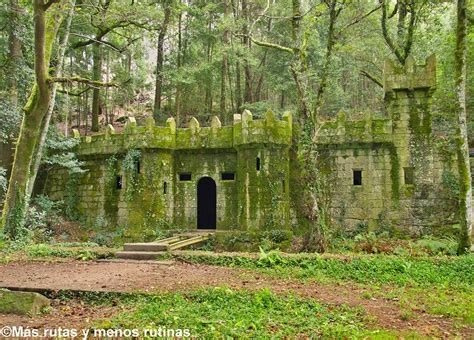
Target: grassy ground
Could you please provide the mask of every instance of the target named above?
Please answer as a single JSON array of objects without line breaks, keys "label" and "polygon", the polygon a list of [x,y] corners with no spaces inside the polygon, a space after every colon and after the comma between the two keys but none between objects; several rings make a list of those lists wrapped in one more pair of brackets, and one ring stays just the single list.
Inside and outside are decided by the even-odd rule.
[{"label": "grassy ground", "polygon": [[325,283],[354,283],[365,289],[367,299],[376,296],[398,301],[400,305],[406,312],[408,318],[413,310],[421,310],[429,313],[456,318],[458,323],[463,325],[474,326],[474,255],[455,257],[430,257],[426,256],[414,257],[389,256],[385,255],[363,255],[326,257],[310,255],[282,256],[277,253],[271,253],[255,258],[240,256],[216,256],[204,253],[200,255],[181,254],[176,257],[185,261],[195,263],[201,263],[224,266],[248,268],[270,276],[285,279],[296,279],[303,282],[314,281]]},{"label": "grassy ground", "polygon": [[[236,337],[253,338],[306,336],[339,338],[358,337],[381,338],[416,338],[431,334],[421,330],[401,330],[387,329],[371,317],[362,306],[350,306],[342,304],[324,303],[307,296],[296,295],[290,290],[277,293],[271,289],[251,290],[225,287],[205,288],[196,287],[195,291],[179,291],[154,293],[150,295],[132,294],[126,295],[112,295],[106,298],[96,295],[80,298],[85,303],[99,306],[112,305],[121,306],[120,311],[111,317],[93,321],[89,327],[116,329],[120,328],[155,329],[162,326],[168,329],[187,328],[191,334],[206,338],[221,337]],[[306,254],[286,255],[275,252],[256,254],[218,254],[210,252],[177,252],[164,257],[187,263],[245,269],[247,273],[277,280],[299,282],[303,285],[314,282],[331,286],[336,290],[342,285],[355,286],[363,299],[385,301],[398,306],[400,313],[392,317],[415,321],[423,315],[440,315],[463,334],[471,334],[474,326],[474,256],[411,256],[343,254],[325,255]],[[0,263],[24,261],[53,261],[66,258],[84,261],[110,257],[114,250],[91,244],[80,244],[73,243],[58,245],[29,245],[18,250],[10,247],[1,249]]]},{"label": "grassy ground", "polygon": [[185,294],[181,293],[155,295],[139,301],[134,304],[135,310],[118,315],[111,320],[107,320],[97,323],[95,327],[102,328],[152,329],[159,326],[169,329],[173,329],[185,327],[190,330],[190,334],[206,338],[225,337],[263,337],[274,336],[281,337],[286,336],[290,337],[298,335],[314,336],[345,337],[352,335],[362,334],[364,330],[364,311],[344,306],[327,306],[310,299],[302,299],[292,295],[285,296],[277,295],[268,290],[263,290],[255,292],[243,291],[236,291],[223,287],[219,287]]}]

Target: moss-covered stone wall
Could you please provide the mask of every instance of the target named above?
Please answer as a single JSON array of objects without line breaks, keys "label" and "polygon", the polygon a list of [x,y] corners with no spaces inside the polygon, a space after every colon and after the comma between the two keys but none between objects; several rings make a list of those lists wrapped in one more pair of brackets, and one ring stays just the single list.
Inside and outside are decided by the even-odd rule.
[{"label": "moss-covered stone wall", "polygon": [[[216,210],[217,229],[250,232],[289,230],[291,223],[298,224],[295,213],[290,210],[290,197],[299,196],[289,184],[299,180],[290,171],[290,162],[293,128],[291,114],[285,114],[280,121],[269,111],[262,120],[254,120],[249,110],[240,115],[235,115],[232,126],[222,126],[218,118],[214,117],[209,127],[201,127],[196,118],[191,118],[187,128],[177,128],[174,119],[168,119],[165,126],[157,127],[151,117],[144,126],[138,126],[133,118],[129,118],[123,133],[116,133],[111,125],[102,135],[81,137],[76,131],[74,135],[82,141],[77,150],[78,157],[84,161],[87,172],[73,178],[60,170],[50,171],[47,186],[52,198],[63,199],[89,224],[125,227],[127,235],[136,239],[143,238],[154,229],[176,227],[193,229],[197,228],[198,182],[202,177],[211,177],[216,186],[217,205]],[[336,120],[320,124],[316,141],[322,162],[328,169],[329,190],[331,217],[343,227],[349,229],[362,224],[374,229],[387,228],[400,233],[421,234],[440,226],[451,224],[456,220],[456,171],[454,158],[437,147],[431,131],[431,96],[436,87],[436,61],[433,55],[427,59],[425,65],[417,65],[410,56],[403,68],[387,60],[384,69],[385,112],[367,115],[362,119],[352,120],[341,111]]]},{"label": "moss-covered stone wall", "polygon": [[[283,229],[289,229],[289,148],[291,144],[292,122],[290,114],[285,114],[282,120],[276,119],[272,112],[267,113],[265,119],[253,120],[252,115],[248,110],[241,115],[235,115],[233,126],[222,126],[218,118],[214,116],[210,127],[201,127],[195,118],[191,118],[187,128],[177,129],[173,119],[168,120],[165,127],[157,127],[152,119],[148,120],[145,127],[137,126],[134,119],[130,118],[122,133],[116,133],[110,125],[104,134],[82,137],[75,131],[75,137],[82,140],[76,151],[79,158],[85,162],[85,174],[71,176],[61,170],[50,171],[47,187],[52,198],[76,202],[72,208],[77,210],[78,215],[89,225],[116,227],[124,227],[126,235],[133,239],[144,239],[158,228],[182,228],[195,229],[197,225],[198,193],[198,181],[204,177],[212,178],[216,186],[216,225],[218,230]],[[67,182],[74,182],[75,188],[69,193],[67,189]]]},{"label": "moss-covered stone wall", "polygon": [[[369,114],[361,120],[350,120],[341,111],[335,121],[322,123],[317,141],[322,157],[326,159],[333,173],[332,179],[334,183],[331,187],[331,208],[333,218],[344,228],[354,228],[361,225],[366,225],[370,228],[386,228],[403,233],[416,234],[431,232],[433,228],[455,223],[456,213],[456,196],[446,179],[456,173],[452,156],[442,153],[435,145],[431,127],[431,97],[436,85],[436,57],[430,56],[424,65],[416,65],[413,58],[409,57],[404,67],[397,66],[391,61],[386,61],[384,69],[384,84],[386,113]],[[361,185],[356,185],[354,178],[359,170],[362,175]]]}]

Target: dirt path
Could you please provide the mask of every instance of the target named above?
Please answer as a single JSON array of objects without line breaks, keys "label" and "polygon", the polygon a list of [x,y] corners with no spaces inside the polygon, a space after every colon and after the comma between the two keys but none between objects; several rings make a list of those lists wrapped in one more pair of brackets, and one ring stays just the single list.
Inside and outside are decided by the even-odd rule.
[{"label": "dirt path", "polygon": [[[459,334],[468,338],[474,336],[474,329],[457,330],[450,319],[418,312],[414,318],[403,320],[400,309],[396,302],[384,299],[365,299],[361,297],[364,290],[349,284],[339,285],[329,285],[314,283],[305,283],[270,278],[248,270],[177,262],[150,263],[106,262],[87,262],[71,261],[62,263],[13,263],[6,265],[0,265],[0,287],[12,287],[36,289],[67,290],[112,291],[124,292],[135,291],[153,292],[160,291],[167,292],[193,290],[199,288],[226,285],[235,289],[251,289],[268,288],[279,293],[294,292],[303,296],[316,299],[324,303],[335,304],[345,304],[351,306],[363,306],[369,315],[375,317],[374,327],[397,330],[415,330],[423,334],[445,337]],[[0,316],[0,325],[5,323],[5,316]],[[86,311],[82,318],[88,317]]]}]

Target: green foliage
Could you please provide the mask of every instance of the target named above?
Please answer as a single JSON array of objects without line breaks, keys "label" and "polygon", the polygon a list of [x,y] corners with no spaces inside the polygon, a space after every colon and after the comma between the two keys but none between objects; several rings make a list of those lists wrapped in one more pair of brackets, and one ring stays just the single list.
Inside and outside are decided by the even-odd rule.
[{"label": "green foliage", "polygon": [[40,195],[34,198],[29,206],[26,216],[24,227],[24,235],[32,241],[30,242],[48,242],[52,240],[55,226],[64,223],[63,212],[64,203],[61,201],[51,201],[48,197]]},{"label": "green foliage", "polygon": [[115,192],[115,182],[116,176],[118,169],[117,170],[118,162],[117,158],[115,155],[111,155],[106,161],[105,181],[106,193],[110,195],[114,194]]},{"label": "green foliage", "polygon": [[9,101],[4,98],[0,98],[0,122],[3,122],[0,126],[0,143],[10,142],[19,130],[21,119],[21,114],[19,110]]},{"label": "green foliage", "polygon": [[218,235],[216,239],[216,246],[218,250],[239,251],[258,251],[260,247],[266,251],[273,249],[280,249],[284,250],[289,248],[293,236],[290,231],[278,229],[271,230],[250,232],[243,232],[237,231],[227,232],[222,235]]},{"label": "green foliage", "polygon": [[430,254],[435,255],[449,255],[453,256],[457,254],[457,240],[448,238],[441,239],[428,236],[426,236],[421,239],[415,242],[415,247],[420,248]]},{"label": "green foliage", "polygon": [[455,197],[455,198],[459,197],[459,182],[458,178],[453,172],[448,170],[444,170],[442,173],[442,183],[444,188],[449,191],[450,197]]},{"label": "green foliage", "polygon": [[282,264],[285,264],[285,258],[280,255],[279,251],[275,250],[272,250],[267,253],[262,247],[260,247],[259,262],[258,262],[260,266],[267,267],[271,267]]},{"label": "green foliage", "polygon": [[309,299],[302,299],[295,296],[284,296],[276,295],[268,290],[262,290],[254,292],[242,291],[235,291],[225,287],[209,289],[190,293],[164,294],[146,297],[137,304],[135,311],[123,313],[109,321],[98,322],[95,327],[118,328],[155,328],[159,325],[168,329],[178,328],[190,330],[191,336],[202,338],[213,338],[234,337],[243,338],[291,337],[297,334],[318,337],[324,336],[338,338],[358,334],[363,330],[364,314],[359,310],[343,306],[329,307]]},{"label": "green foliage", "polygon": [[113,255],[113,251],[109,248],[100,247],[96,244],[91,242],[81,243],[77,242],[69,243],[55,243],[49,244],[43,243],[33,244],[19,240],[17,241],[6,241],[0,249],[0,263],[7,263],[11,261],[15,261],[36,260],[40,259],[44,261],[49,260],[53,260],[61,258],[68,258],[86,261],[100,259],[111,258]]},{"label": "green foliage", "polygon": [[78,193],[79,175],[78,173],[69,173],[65,188],[67,194],[65,198],[65,215],[69,221],[75,221],[79,220],[79,213],[78,209],[79,199]]},{"label": "green foliage", "polygon": [[70,174],[78,174],[85,172],[82,168],[83,162],[79,161],[72,150],[80,143],[80,140],[73,138],[66,138],[56,127],[50,127],[45,144],[45,154],[42,159],[42,163],[49,169],[53,167],[58,167],[67,169]]},{"label": "green foliage", "polygon": [[28,247],[27,250],[27,255],[32,258],[49,258],[53,257],[62,258],[72,258],[85,261],[93,260],[110,257],[112,253],[102,251],[102,250],[83,248],[72,249],[67,247],[64,248],[60,246],[52,246],[45,244],[36,244]]},{"label": "green foliage", "polygon": [[298,279],[316,279],[320,281],[350,281],[363,284],[390,284],[396,286],[402,286],[409,285],[421,287],[456,287],[460,289],[468,289],[474,282],[474,256],[452,257],[430,257],[422,256],[418,257],[378,255],[350,257],[324,257],[311,255],[287,256],[282,260],[278,260],[280,255],[272,252],[272,261],[266,260],[262,262],[256,258],[236,256],[179,255],[190,262],[233,267],[240,267],[263,270],[268,274],[284,277],[292,277]]}]

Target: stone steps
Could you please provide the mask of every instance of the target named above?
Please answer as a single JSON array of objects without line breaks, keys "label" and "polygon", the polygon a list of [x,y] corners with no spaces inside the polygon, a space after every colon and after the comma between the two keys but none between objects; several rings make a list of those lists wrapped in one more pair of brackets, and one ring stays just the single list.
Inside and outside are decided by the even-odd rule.
[{"label": "stone steps", "polygon": [[160,252],[167,251],[168,249],[168,245],[166,244],[154,243],[127,243],[123,245],[123,250],[127,252],[129,251],[134,252]]},{"label": "stone steps", "polygon": [[154,260],[158,257],[163,255],[167,253],[166,252],[160,251],[121,251],[116,253],[115,252],[115,257],[121,259],[142,260]]},{"label": "stone steps", "polygon": [[124,250],[116,253],[114,257],[121,259],[144,260],[154,260],[158,257],[166,254],[166,252],[184,248],[191,245],[198,244],[207,240],[215,231],[201,231],[191,232],[176,235],[172,237],[147,243],[128,243],[124,244]]}]

